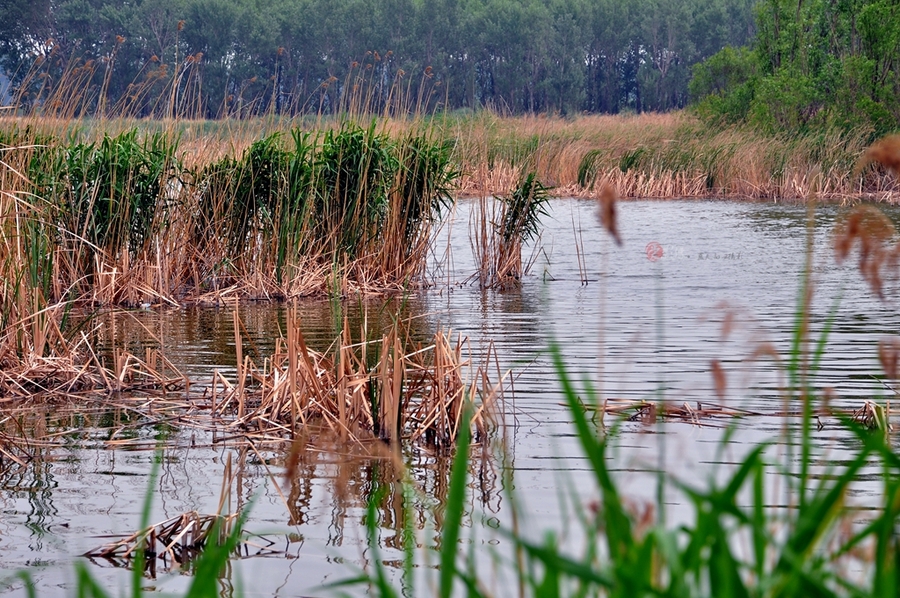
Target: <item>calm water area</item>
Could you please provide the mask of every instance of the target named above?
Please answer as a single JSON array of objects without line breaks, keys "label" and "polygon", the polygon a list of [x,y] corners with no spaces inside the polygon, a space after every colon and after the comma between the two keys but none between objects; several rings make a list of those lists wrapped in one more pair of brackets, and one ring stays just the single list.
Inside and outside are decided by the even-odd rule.
[{"label": "calm water area", "polygon": [[[598,497],[575,437],[548,349],[555,342],[576,384],[588,379],[607,398],[726,406],[754,413],[748,417],[658,422],[624,421],[613,436],[610,462],[624,493],[636,508],[656,500],[656,472],[660,467],[677,479],[701,485],[725,472],[758,442],[778,440],[795,419],[775,414],[788,410],[779,391],[780,369],[770,357],[752,359],[766,342],[787,357],[804,263],[807,223],[806,206],[723,201],[632,201],[618,204],[622,247],[617,247],[597,224],[595,204],[584,200],[554,199],[529,274],[515,290],[481,290],[475,281],[468,220],[477,203],[461,201],[435,246],[434,288],[399,301],[347,299],[339,308],[328,300],[300,303],[302,325],[311,345],[324,351],[340,329],[343,315],[356,322],[396,313],[414,319],[414,329],[425,341],[440,327],[469,338],[474,360],[480,360],[492,340],[501,370],[511,369],[514,390],[504,403],[505,426],[495,434],[494,447],[505,446],[505,462],[472,454],[469,508],[464,519],[464,546],[507,559],[508,541],[499,529],[510,525],[508,484],[522,505],[525,528],[539,538],[545,529],[558,529],[576,554],[581,533],[570,512],[571,504],[586,505]],[[27,567],[36,581],[39,596],[64,596],[74,589],[74,564],[82,553],[107,541],[104,535],[128,535],[137,529],[157,441],[165,442],[150,518],[153,523],[186,511],[216,512],[227,459],[238,475],[231,491],[232,507],[253,503],[247,528],[273,543],[271,553],[234,560],[226,581],[246,596],[332,595],[320,586],[354,575],[371,557],[361,522],[371,490],[396,479],[389,460],[349,458],[345,446],[310,448],[295,480],[282,480],[284,452],[269,447],[257,452],[234,442],[214,442],[208,433],[167,424],[141,425],[125,412],[72,416],[46,410],[47,430],[78,428],[25,468],[0,467],[0,578]],[[820,205],[815,217],[813,336],[817,336],[834,307],[834,325],[814,384],[833,389],[832,406],[849,411],[889,392],[878,381],[877,341],[900,330],[897,302],[878,300],[860,278],[854,259],[837,266],[831,248],[831,229],[845,208]],[[143,310],[105,315],[104,326],[116,326],[117,341],[131,348],[157,343],[146,331],[153,331],[168,358],[193,380],[208,381],[215,369],[234,379],[235,353],[231,307]],[[425,547],[438,545],[440,520],[426,506],[439,503],[447,488],[448,461],[423,449],[405,452],[409,475],[419,490],[418,541]],[[246,331],[245,352],[267,356],[284,326],[285,307],[254,303],[239,308]],[[823,468],[845,458],[854,440],[833,419],[823,415],[824,428],[815,432],[816,458]],[[397,484],[378,508],[382,559],[400,564]],[[116,594],[128,586],[128,571],[103,562],[87,562],[89,570]],[[879,490],[877,471],[867,471],[850,500],[861,506],[876,503]],[[174,593],[188,585],[188,575],[162,572],[144,586]],[[678,491],[666,490],[667,521],[674,522],[690,516]],[[713,359],[722,364],[728,382],[724,398],[718,397],[710,369]],[[498,594],[505,595],[502,574],[492,574]],[[8,595],[25,595],[19,583],[1,590]],[[776,442],[768,456],[776,461],[785,447]],[[788,500],[773,484],[773,503]],[[436,563],[419,554],[423,572]],[[896,223],[900,209],[884,208]],[[721,442],[727,427],[735,428],[727,443]]]}]

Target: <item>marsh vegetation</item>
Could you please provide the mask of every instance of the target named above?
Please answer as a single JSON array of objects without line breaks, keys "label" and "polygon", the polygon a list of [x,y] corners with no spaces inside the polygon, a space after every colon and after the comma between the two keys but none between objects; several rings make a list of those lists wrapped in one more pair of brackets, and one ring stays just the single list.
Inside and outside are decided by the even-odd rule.
[{"label": "marsh vegetation", "polygon": [[[126,493],[146,499],[141,508],[107,508],[136,521],[100,526],[115,537],[83,547],[96,563],[131,568],[128,583],[137,596],[148,577],[190,573],[176,590],[199,596],[238,593],[232,582],[270,557],[306,558],[304,532],[340,553],[299,567],[333,582],[336,562],[350,561],[362,570],[340,588],[381,594],[562,595],[859,595],[896,593],[897,460],[890,444],[898,341],[890,332],[898,273],[897,214],[871,206],[815,211],[819,201],[895,200],[899,142],[868,122],[836,122],[823,108],[817,127],[785,123],[760,128],[744,115],[723,126],[711,98],[699,112],[508,116],[509,112],[555,106],[557,96],[533,80],[527,96],[485,63],[459,65],[467,82],[453,102],[470,108],[512,97],[506,110],[433,111],[447,69],[426,67],[415,81],[399,75],[399,53],[369,53],[339,78],[300,80],[294,47],[277,51],[273,83],[227,74],[220,121],[192,119],[210,114],[210,55],[195,50],[190,21],[177,24],[157,59],[132,55],[131,37],[117,39],[102,68],[56,50],[17,77],[17,104],[0,123],[0,472],[6,497],[27,496],[39,539],[51,534],[48,519],[65,450],[74,453],[71,479],[82,480],[85,454],[114,456],[104,474],[138,476]],[[733,289],[760,302],[776,340],[746,336],[739,350],[681,355],[665,336],[692,344],[700,327],[724,346],[742,312],[728,304],[698,316],[693,306],[748,270],[767,283],[767,293]],[[686,89],[639,67],[610,99],[595,95],[613,71],[590,61],[583,101],[683,105]],[[672,427],[713,434],[721,455],[743,444],[736,457],[717,457],[707,486],[695,486],[665,458]],[[845,321],[866,323],[828,364],[829,339],[846,333],[840,303],[821,309],[819,274],[840,289],[869,290]],[[635,492],[612,456],[633,438],[655,450],[655,466],[625,466],[643,482]],[[708,197],[772,200],[723,211],[713,203],[623,204],[619,199]],[[701,246],[735,216],[746,221],[732,234],[765,233],[732,251]],[[114,576],[79,564],[72,588],[97,596]],[[548,442],[588,473],[575,481],[548,465]],[[863,341],[870,351],[845,397],[839,380]],[[250,534],[252,508],[294,531]],[[536,536],[530,514],[545,509],[563,529]],[[142,69],[148,79],[121,90],[116,64]],[[496,99],[470,85],[472,68],[495,78]],[[619,397],[609,389],[617,375],[633,384]],[[95,517],[67,536],[85,542]],[[834,437],[839,458],[833,468],[824,454]],[[687,387],[666,379],[689,369]],[[668,272],[687,290],[666,289]],[[159,468],[147,475],[150,449]],[[632,326],[654,340],[646,348]],[[356,528],[358,549],[346,540]]]}]

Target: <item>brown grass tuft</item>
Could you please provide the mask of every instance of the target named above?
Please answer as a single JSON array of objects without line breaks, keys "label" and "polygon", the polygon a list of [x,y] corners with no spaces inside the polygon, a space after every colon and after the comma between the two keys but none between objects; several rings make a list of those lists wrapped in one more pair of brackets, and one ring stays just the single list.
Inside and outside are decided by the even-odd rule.
[{"label": "brown grass tuft", "polygon": [[614,187],[608,184],[604,184],[598,196],[598,205],[599,203],[598,216],[601,224],[613,238],[618,246],[622,246],[622,240],[617,227],[616,208],[617,194]]},{"label": "brown grass tuft", "polygon": [[727,381],[725,372],[718,359],[713,359],[711,362],[711,372],[714,384],[714,388],[716,395],[720,401],[724,401],[727,387]]},{"label": "brown grass tuft", "polygon": [[[279,339],[274,354],[258,366],[245,356],[235,384],[218,374],[213,384],[223,386],[224,392],[214,397],[213,415],[231,433],[273,440],[296,434],[302,425],[316,424],[329,428],[334,434],[358,444],[377,438],[396,448],[403,442],[423,442],[436,450],[453,446],[460,432],[461,415],[468,406],[474,414],[471,423],[480,435],[495,427],[494,409],[503,396],[503,381],[490,382],[486,365],[476,367],[466,355],[468,342],[460,336],[452,343],[450,334],[441,330],[434,333],[433,343],[424,347],[412,342],[402,322],[395,322],[375,340],[353,343],[347,323],[327,354],[311,350],[296,324],[297,316],[289,316],[287,339]],[[288,459],[288,472],[298,467],[297,444]],[[362,331],[362,336],[367,339],[371,331]]]},{"label": "brown grass tuft", "polygon": [[859,172],[867,165],[872,162],[878,163],[892,171],[896,176],[900,176],[900,134],[895,134],[883,138],[877,141],[868,148],[860,160],[855,170],[855,174]]},{"label": "brown grass tuft", "polygon": [[870,287],[880,298],[884,299],[884,272],[896,273],[900,246],[892,246],[896,231],[894,225],[877,207],[866,205],[861,205],[852,209],[835,227],[833,243],[836,261],[840,264],[845,261],[858,241],[859,248],[859,271]]}]

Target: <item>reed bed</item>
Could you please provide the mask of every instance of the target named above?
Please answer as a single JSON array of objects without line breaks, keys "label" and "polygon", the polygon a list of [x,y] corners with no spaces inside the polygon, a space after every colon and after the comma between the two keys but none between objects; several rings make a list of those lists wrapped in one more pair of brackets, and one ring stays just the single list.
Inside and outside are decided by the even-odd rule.
[{"label": "reed bed", "polygon": [[[796,135],[770,134],[739,126],[714,126],[695,117],[690,111],[613,115],[583,115],[567,118],[543,115],[509,117],[486,110],[469,116],[448,114],[407,118],[392,117],[378,121],[385,132],[397,136],[426,127],[434,139],[452,147],[451,160],[460,176],[453,187],[456,196],[504,195],[531,171],[550,188],[553,196],[593,197],[605,184],[615,187],[622,198],[659,198],[724,197],[777,200],[804,200],[815,184],[819,200],[856,200],[897,201],[897,186],[885,168],[877,164],[859,169],[860,159],[874,140],[871,129],[824,129]],[[207,124],[187,121],[177,125],[190,162],[209,163],[212,157],[239,152],[274,130],[289,133],[291,121],[261,119]],[[321,131],[340,128],[340,120],[320,117],[305,123],[304,130]],[[127,129],[125,120],[117,122],[118,131]]]},{"label": "reed bed", "polygon": [[[167,360],[159,348],[147,348],[142,358],[119,347],[136,341],[112,337],[113,347],[105,349],[102,357],[88,350],[88,359],[69,371],[54,362],[46,367],[55,386],[42,382],[33,369],[3,374],[17,383],[0,400],[0,460],[23,466],[40,455],[40,450],[57,447],[73,436],[89,437],[97,427],[113,426],[102,442],[111,448],[152,449],[156,441],[138,433],[156,426],[195,429],[206,442],[282,446],[307,430],[319,430],[315,436],[341,440],[342,445],[356,447],[368,458],[381,454],[378,446],[442,452],[453,449],[460,433],[461,413],[470,408],[476,415],[470,420],[478,439],[487,442],[503,421],[502,412],[511,384],[500,372],[497,353],[489,342],[477,364],[467,339],[439,329],[431,333],[430,342],[413,341],[410,323],[393,319],[386,327],[370,327],[365,319],[355,339],[346,320],[343,331],[324,352],[309,348],[295,305],[271,355],[260,355],[245,339],[237,309],[234,313],[234,339],[236,354],[234,373],[214,372],[210,379],[188,379]],[[91,414],[117,413],[116,424],[100,424]],[[77,373],[81,379],[65,377]]]},{"label": "reed bed", "polygon": [[[623,198],[731,197],[756,199],[803,200],[815,183],[819,199],[841,200],[864,199],[896,201],[897,188],[883,167],[857,169],[858,161],[874,139],[870,129],[826,129],[795,135],[762,133],[742,126],[713,126],[685,111],[662,114],[612,115],[586,115],[564,118],[543,115],[507,117],[487,110],[471,115],[377,116],[379,131],[395,139],[424,132],[433,142],[450,147],[452,165],[460,175],[452,191],[460,196],[503,195],[531,170],[558,195],[590,197],[605,184],[613,185]],[[353,105],[345,117],[320,116],[293,120],[272,117],[243,120],[201,121],[141,121],[123,118],[88,121],[46,118],[4,121],[7,128],[24,123],[63,140],[75,133],[86,139],[100,139],[104,133],[114,136],[135,128],[178,138],[184,165],[194,173],[227,157],[239,158],[249,147],[277,132],[286,139],[296,127],[320,137],[329,131],[340,131],[348,118],[364,124],[373,118],[364,105]]]},{"label": "reed bed", "polygon": [[457,153],[461,170],[466,174],[460,181],[461,195],[503,194],[525,173],[534,170],[539,178],[552,187],[554,196],[594,197],[606,184],[614,187],[622,198],[659,198],[726,197],[775,200],[804,200],[814,188],[820,199],[835,200],[869,199],[892,202],[897,200],[897,186],[884,167],[857,169],[858,162],[874,139],[871,130],[824,130],[798,135],[771,135],[738,126],[714,127],[697,119],[689,112],[611,116],[585,115],[567,119],[541,116],[505,117],[487,113],[465,119],[444,121],[449,132],[458,140]]},{"label": "reed bed", "polygon": [[[527,117],[512,119],[486,113],[460,118],[382,119],[360,127],[352,117],[314,120],[310,130],[282,120],[139,123],[126,120],[8,119],[0,129],[1,226],[0,269],[3,275],[1,323],[24,322],[48,305],[74,301],[95,305],[222,304],[235,298],[278,300],[313,295],[394,292],[428,283],[425,268],[435,228],[456,194],[477,193],[482,199],[482,221],[473,223],[473,241],[480,266],[476,276],[483,287],[512,285],[527,269],[520,256],[521,235],[509,236],[501,209],[516,214],[513,198],[530,175],[544,193],[594,197],[614,188],[619,197],[663,197],[732,196],[781,199],[804,198],[815,188],[819,197],[895,199],[896,185],[876,161],[865,157],[869,133],[829,131],[797,137],[762,136],[749,130],[711,128],[686,113],[611,117],[587,116],[570,119]],[[17,332],[17,353],[26,354],[23,335]],[[44,339],[37,337],[30,351],[39,353]]]},{"label": "reed bed", "polygon": [[408,133],[397,139],[377,131],[374,119],[366,128],[347,120],[337,129],[310,134],[294,128],[286,136],[278,131],[252,143],[239,154],[190,168],[182,161],[178,137],[170,132],[148,132],[140,137],[136,128],[94,141],[68,141],[15,128],[7,134],[4,156],[5,217],[17,227],[7,237],[14,260],[7,260],[8,280],[15,280],[16,268],[29,257],[30,286],[39,288],[45,301],[80,300],[99,305],[132,305],[163,302],[175,304],[227,290],[246,296],[276,298],[340,292],[397,290],[424,283],[425,259],[434,224],[449,204],[455,173],[450,162],[450,147],[422,133]]},{"label": "reed bed", "polygon": [[450,146],[432,138],[426,129],[405,131],[393,137],[377,129],[377,120],[363,127],[348,118],[330,129],[309,133],[296,128],[267,135],[239,151],[189,165],[177,128],[129,127],[118,121],[96,123],[61,119],[8,120],[0,128],[0,358],[3,387],[21,386],[20,393],[81,389],[122,379],[118,371],[108,377],[98,362],[89,365],[91,345],[75,332],[77,326],[69,317],[72,307],[179,305],[188,302],[219,304],[238,298],[278,300],[309,295],[345,296],[356,293],[399,292],[426,284],[425,265],[434,229],[451,200],[450,191],[457,175],[450,161]]}]

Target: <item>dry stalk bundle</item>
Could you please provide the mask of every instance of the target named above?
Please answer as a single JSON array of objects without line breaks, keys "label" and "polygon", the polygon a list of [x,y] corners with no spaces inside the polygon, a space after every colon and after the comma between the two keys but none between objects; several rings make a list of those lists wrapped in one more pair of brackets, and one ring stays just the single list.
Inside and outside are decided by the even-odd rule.
[{"label": "dry stalk bundle", "polygon": [[882,406],[870,400],[866,400],[861,408],[853,412],[851,419],[861,425],[871,430],[881,430],[887,432],[893,431],[893,427],[890,421],[890,402],[888,401],[886,406]]},{"label": "dry stalk bundle", "polygon": [[[88,551],[83,556],[93,559],[103,559],[117,566],[126,566],[132,563],[139,549],[144,549],[144,566],[155,576],[159,560],[165,570],[180,570],[199,556],[210,542],[222,545],[233,530],[238,514],[221,515],[201,514],[196,511],[188,511]],[[284,552],[273,548],[275,542],[263,536],[244,534],[242,541],[238,543],[235,549],[236,556],[267,556],[280,555]]]},{"label": "dry stalk bundle", "polygon": [[[695,406],[686,401],[680,405],[668,402],[656,402],[644,400],[618,399],[612,398],[604,401],[603,405],[597,408],[602,414],[621,415],[627,415],[627,421],[637,421],[645,423],[654,423],[659,418],[680,420],[697,425],[701,425],[702,420],[713,420],[719,418],[739,418],[763,414],[747,410],[732,408],[718,404],[697,402]],[[595,409],[587,405],[585,409]]]},{"label": "dry stalk bundle", "polygon": [[173,563],[186,563],[196,557],[210,539],[214,529],[219,535],[214,541],[221,543],[230,532],[231,525],[238,515],[234,514],[225,516],[215,515],[202,515],[195,511],[190,511],[149,526],[130,535],[86,552],[83,556],[126,561],[134,557],[138,549],[143,548],[147,559],[158,557],[162,559],[170,558]]},{"label": "dry stalk bundle", "polygon": [[143,390],[173,390],[187,386],[187,380],[158,350],[149,349],[145,358],[141,359],[128,352],[114,349],[112,369],[107,369],[94,354],[85,359],[74,355],[44,357],[32,354],[0,368],[0,395],[22,401],[38,399],[70,399],[83,400],[87,395],[101,398],[112,393],[125,393]]},{"label": "dry stalk bundle", "polygon": [[213,417],[233,417],[227,426],[243,434],[268,435],[273,439],[296,434],[300,427],[309,424],[325,425],[342,438],[358,442],[376,438],[393,445],[402,441],[421,442],[439,449],[452,446],[458,436],[462,412],[468,408],[473,413],[472,424],[482,437],[496,426],[495,405],[503,396],[503,384],[491,382],[486,365],[475,368],[463,352],[468,350],[467,341],[461,337],[452,343],[448,332],[437,330],[430,345],[410,350],[400,323],[394,323],[379,339],[352,343],[347,324],[328,354],[309,349],[295,315],[289,315],[286,338],[277,339],[274,353],[258,367],[244,357],[238,383],[231,383],[218,373],[213,385],[224,390],[213,397]]},{"label": "dry stalk bundle", "polygon": [[14,408],[37,400],[46,401],[79,402],[87,399],[105,399],[112,395],[143,390],[160,390],[164,393],[187,386],[187,380],[159,349],[146,348],[143,358],[118,348],[113,349],[108,363],[95,353],[88,334],[82,331],[80,335],[70,338],[62,333],[59,323],[63,317],[64,306],[58,305],[35,312],[32,316],[7,325],[0,340],[0,395]]},{"label": "dry stalk bundle", "polygon": [[[622,416],[627,421],[653,425],[659,418],[685,422],[698,426],[706,425],[718,419],[726,419],[756,417],[798,417],[802,414],[798,411],[773,410],[765,412],[734,408],[720,404],[697,401],[694,405],[686,401],[679,405],[673,402],[658,402],[641,399],[636,400],[630,399],[608,398],[600,406],[584,405],[585,410],[598,412],[602,415]],[[843,411],[843,416],[869,429],[878,429],[886,431],[894,431],[890,421],[891,413],[890,400],[883,406],[867,399],[859,409]],[[824,403],[815,413],[819,429],[823,429],[826,425],[821,421],[822,416],[840,414],[840,412]]]},{"label": "dry stalk bundle", "polygon": [[470,223],[470,238],[478,270],[471,278],[477,278],[481,287],[504,289],[518,286],[522,276],[527,273],[537,255],[536,246],[530,260],[523,260],[522,250],[525,244],[537,241],[540,237],[540,219],[548,215],[547,208],[550,199],[549,190],[532,171],[523,176],[508,194],[490,198],[482,196]]}]

